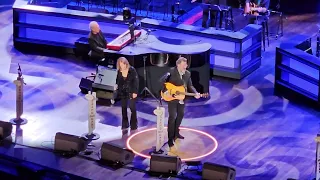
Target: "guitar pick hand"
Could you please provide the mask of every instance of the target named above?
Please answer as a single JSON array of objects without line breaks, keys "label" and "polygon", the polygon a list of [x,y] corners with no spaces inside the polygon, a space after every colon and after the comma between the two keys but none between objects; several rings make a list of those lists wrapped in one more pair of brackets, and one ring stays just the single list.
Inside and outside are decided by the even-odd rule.
[{"label": "guitar pick hand", "polygon": [[195,98],[198,99],[201,97],[200,93],[196,93],[196,94]]}]

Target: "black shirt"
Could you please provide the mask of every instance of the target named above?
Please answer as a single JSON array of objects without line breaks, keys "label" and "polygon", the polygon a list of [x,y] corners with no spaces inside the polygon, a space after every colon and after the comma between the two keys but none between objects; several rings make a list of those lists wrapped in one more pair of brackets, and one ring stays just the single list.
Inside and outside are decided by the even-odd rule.
[{"label": "black shirt", "polygon": [[138,74],[137,74],[136,70],[132,67],[130,67],[128,73],[127,77],[123,77],[121,72],[118,70],[116,81],[116,83],[118,86],[117,94],[119,98],[132,98],[132,93],[134,93],[138,94],[139,82]]},{"label": "black shirt", "polygon": [[94,34],[91,32],[90,32],[88,40],[90,48],[93,54],[91,55],[96,56],[103,56],[105,47],[106,49],[107,42],[102,32],[100,31],[99,33],[95,34]]},{"label": "black shirt", "polygon": [[250,2],[254,3],[259,7],[264,7],[268,9],[270,4],[270,0],[246,0],[246,3],[250,3]]}]

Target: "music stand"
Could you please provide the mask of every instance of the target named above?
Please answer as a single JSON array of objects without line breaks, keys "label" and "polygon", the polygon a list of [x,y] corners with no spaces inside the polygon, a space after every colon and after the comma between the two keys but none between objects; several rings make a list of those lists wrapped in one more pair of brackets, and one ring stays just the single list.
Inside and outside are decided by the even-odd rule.
[{"label": "music stand", "polygon": [[210,9],[210,4],[208,4],[202,3],[201,6],[202,9],[205,10],[210,10],[211,8]]},{"label": "music stand", "polygon": [[[211,11],[219,12],[219,20],[220,18],[219,23],[219,27],[221,30],[222,26],[222,24],[223,12],[222,14],[223,11],[220,6],[220,5],[215,4],[211,4],[210,7]],[[218,18],[218,12],[215,17],[215,25],[217,29],[217,25],[216,25]]]},{"label": "music stand", "polygon": [[[219,5],[215,4],[210,4],[202,3],[201,6],[203,10],[204,11],[208,11],[209,13],[209,17],[213,17],[211,15],[212,11],[219,12],[220,16],[220,29],[222,25],[221,14],[222,10]],[[217,13],[215,17],[215,22],[214,26],[216,26],[216,24],[218,13]]]},{"label": "music stand", "polygon": [[245,16],[248,18],[254,18],[255,20],[255,24],[261,24],[262,26],[262,37],[263,45],[263,49],[265,52],[265,47],[266,33],[267,35],[268,47],[269,45],[269,38],[268,21],[268,16],[270,12],[268,10],[268,12],[264,14],[254,15],[250,15],[252,14]]},{"label": "music stand", "polygon": [[211,4],[210,7],[211,10],[221,12],[222,10],[219,5],[213,4]]},{"label": "music stand", "polygon": [[136,39],[134,35],[135,25],[135,18],[133,17],[127,22],[129,23],[129,27],[128,28],[130,32],[131,40],[133,40],[134,43]]}]

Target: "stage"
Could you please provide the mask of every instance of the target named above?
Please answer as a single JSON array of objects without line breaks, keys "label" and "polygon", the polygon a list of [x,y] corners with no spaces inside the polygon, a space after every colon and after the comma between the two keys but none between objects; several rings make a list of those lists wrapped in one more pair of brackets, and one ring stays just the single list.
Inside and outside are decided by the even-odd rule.
[{"label": "stage", "polygon": [[[30,54],[24,53],[14,48],[13,39],[13,15],[10,3],[1,10],[0,17],[5,20],[0,23],[0,36],[2,40],[0,44],[0,120],[7,121],[15,117],[15,101],[16,91],[13,82],[17,77],[18,62],[22,69],[26,83],[24,99],[24,118],[28,119],[28,123],[19,127],[14,126],[12,137],[12,143],[2,143],[0,147],[1,161],[12,159],[17,162],[26,161],[57,171],[67,173],[89,179],[143,179],[152,178],[146,173],[149,168],[150,159],[146,157],[155,144],[155,138],[156,116],[152,113],[158,103],[151,98],[145,100],[139,99],[137,103],[139,130],[123,135],[121,129],[121,108],[120,103],[97,106],[97,119],[95,132],[100,135],[100,139],[93,141],[89,149],[94,151],[88,155],[83,153],[70,159],[52,152],[55,133],[61,132],[80,136],[88,131],[88,103],[78,86],[80,79],[95,71],[95,66],[91,65],[86,61],[78,58],[71,54],[55,57],[39,54]],[[261,52],[261,66],[240,79],[230,79],[217,75],[212,77],[208,83],[210,98],[197,100],[189,99],[187,103],[181,133],[187,138],[177,143],[178,149],[177,155],[186,160],[206,162],[211,162],[235,168],[237,180],[258,179],[313,179],[315,175],[315,158],[316,144],[314,140],[319,130],[319,112],[305,104],[292,102],[287,99],[274,95],[276,47],[301,35],[310,36],[315,35],[318,29],[319,13],[310,15],[288,16],[284,24],[284,36],[278,39],[270,37],[270,45],[265,52]],[[103,142],[111,142],[127,148],[132,148],[136,153],[133,163],[122,168],[116,169],[99,163],[99,150]],[[182,179],[189,177],[196,179],[201,179],[197,168],[184,165],[182,173],[175,179]],[[8,165],[3,168],[8,172],[15,168]],[[164,146],[165,152],[168,146]]]}]

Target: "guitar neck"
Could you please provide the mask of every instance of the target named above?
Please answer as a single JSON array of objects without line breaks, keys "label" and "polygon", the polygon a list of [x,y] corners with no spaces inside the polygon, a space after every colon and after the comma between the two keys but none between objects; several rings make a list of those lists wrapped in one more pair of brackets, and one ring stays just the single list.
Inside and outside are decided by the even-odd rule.
[{"label": "guitar neck", "polygon": [[189,93],[185,92],[187,93],[179,93],[187,96],[196,96],[196,93]]},{"label": "guitar neck", "polygon": [[255,11],[262,12],[263,13],[267,11],[267,9],[262,7],[251,7],[250,9],[251,11]]}]

